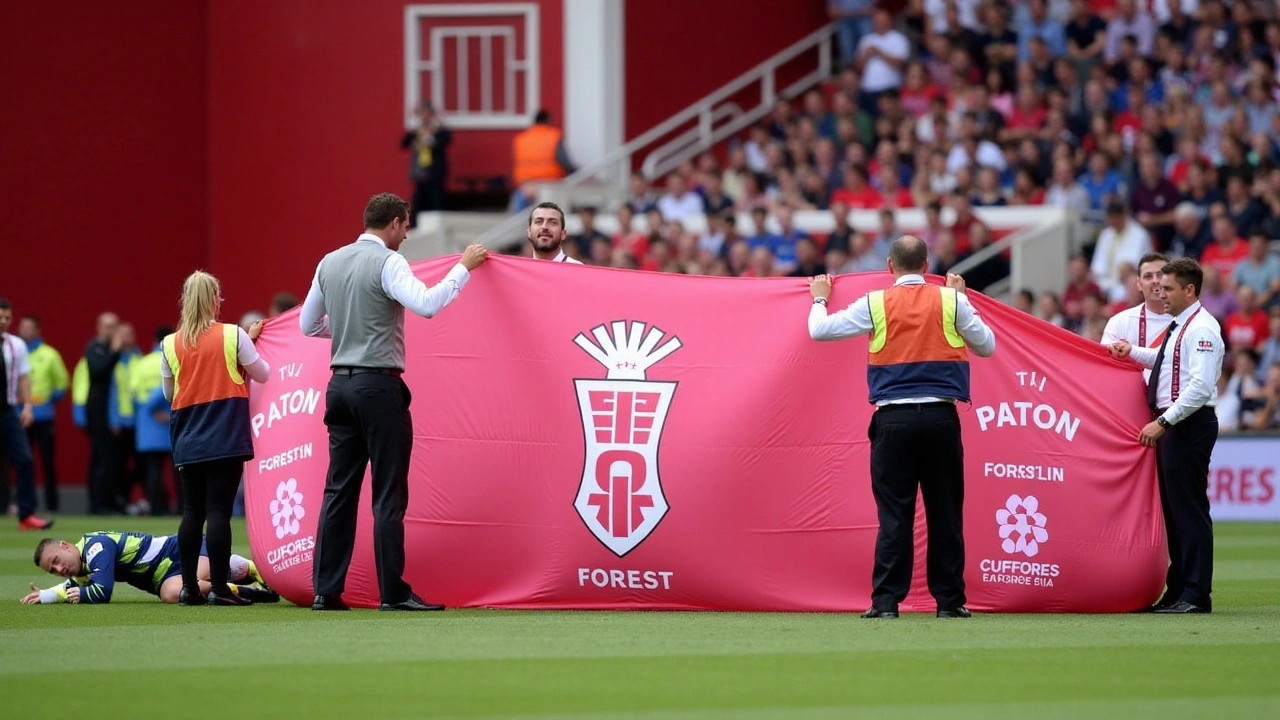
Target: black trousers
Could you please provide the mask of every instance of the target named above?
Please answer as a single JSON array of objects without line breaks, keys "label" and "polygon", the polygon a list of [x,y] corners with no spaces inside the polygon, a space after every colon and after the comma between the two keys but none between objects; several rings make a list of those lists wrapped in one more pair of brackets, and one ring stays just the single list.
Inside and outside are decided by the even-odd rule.
[{"label": "black trousers", "polygon": [[445,187],[443,179],[430,179],[425,181],[415,183],[415,190],[411,198],[411,205],[410,220],[411,226],[416,226],[418,212],[439,211],[445,210]]},{"label": "black trousers", "polygon": [[113,435],[112,454],[114,486],[113,494],[116,504],[126,508],[129,504],[134,487],[141,485],[145,488],[145,470],[136,448],[136,431],[132,428],[123,428]]},{"label": "black trousers", "polygon": [[328,429],[330,460],[318,529],[313,582],[315,595],[342,594],[354,546],[359,495],[366,467],[372,465],[372,505],[374,520],[374,548],[381,601],[388,604],[406,601],[412,591],[402,577],[405,565],[403,520],[408,502],[408,473],[412,446],[411,393],[399,376],[369,373],[346,375],[335,372],[327,389],[324,421]]},{"label": "black trousers", "polygon": [[55,460],[55,435],[54,424],[52,420],[34,422],[27,430],[27,436],[34,455],[39,458],[44,481],[45,503],[47,511],[53,513],[59,510],[59,498]]},{"label": "black trousers", "polygon": [[1219,427],[1214,409],[1206,406],[1196,411],[1166,431],[1157,444],[1157,464],[1161,501],[1164,514],[1170,563],[1167,577],[1165,598],[1173,601],[1184,600],[1198,606],[1211,608],[1211,591],[1213,568],[1213,529],[1207,492],[1210,458],[1218,435]]},{"label": "black trousers", "polygon": [[116,486],[114,445],[116,438],[106,421],[96,422],[91,419],[88,428],[90,451],[88,477],[89,510],[91,514],[108,514],[124,510],[116,504],[115,495]]},{"label": "black trousers", "polygon": [[209,560],[211,586],[216,590],[227,590],[232,541],[231,510],[244,465],[243,457],[182,465],[178,470],[185,500],[184,513],[178,529],[179,553],[183,584],[189,591],[198,593],[197,570],[203,534]]},{"label": "black trousers", "polygon": [[964,580],[963,497],[964,493],[963,450],[959,420],[955,405],[948,403],[886,405],[876,410],[870,423],[872,491],[877,505],[879,524],[873,574],[872,602],[876,608],[896,610],[909,591],[913,569],[914,549],[913,537],[917,492],[922,493],[928,533],[927,566],[928,586],[940,609],[953,608],[966,603]]},{"label": "black trousers", "polygon": [[30,446],[19,417],[9,405],[0,406],[0,457],[7,461],[7,465],[0,474],[7,492],[9,481],[8,467],[12,468],[16,475],[16,492],[14,496],[19,520],[23,520],[35,513],[37,502],[34,477],[34,462]]},{"label": "black trousers", "polygon": [[[162,516],[171,514],[173,508],[170,501],[166,478],[166,469],[172,467],[172,455],[167,452],[138,452],[138,460],[144,471],[147,496],[150,507],[150,514],[154,516]],[[179,513],[183,511],[182,494],[182,482],[175,483],[178,496],[177,508]]]}]

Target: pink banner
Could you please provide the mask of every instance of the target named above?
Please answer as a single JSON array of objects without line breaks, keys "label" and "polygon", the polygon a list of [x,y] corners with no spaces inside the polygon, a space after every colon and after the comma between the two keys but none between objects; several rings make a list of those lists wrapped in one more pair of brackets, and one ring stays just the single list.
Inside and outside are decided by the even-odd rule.
[{"label": "pink banner", "polygon": [[[865,338],[820,344],[808,338],[806,319],[811,303],[806,280],[695,277],[605,269],[497,257],[478,270],[458,300],[433,320],[407,317],[408,384],[413,393],[414,444],[406,519],[407,579],[421,596],[447,605],[519,608],[639,608],[850,612],[868,607],[877,520],[870,487]],[[1135,441],[1147,414],[1141,377],[1133,367],[1111,360],[1098,346],[972,292],[971,299],[998,337],[995,357],[972,360],[972,405],[960,406],[966,452],[965,525],[969,606],[980,611],[1120,612],[1140,608],[1156,599],[1163,585],[1166,552],[1152,454]],[[294,311],[268,324],[258,344],[274,376],[251,395],[257,457],[246,466],[249,533],[254,557],[270,584],[295,603],[310,603],[312,560],[328,457],[323,415],[330,343],[301,336]],[[356,546],[344,598],[355,606],[377,605],[368,483],[366,479]],[[892,282],[887,272],[837,277],[833,309]],[[904,610],[933,610],[924,577],[923,515],[917,519],[915,580]],[[439,257],[413,266],[424,282],[436,283],[456,259]]]}]

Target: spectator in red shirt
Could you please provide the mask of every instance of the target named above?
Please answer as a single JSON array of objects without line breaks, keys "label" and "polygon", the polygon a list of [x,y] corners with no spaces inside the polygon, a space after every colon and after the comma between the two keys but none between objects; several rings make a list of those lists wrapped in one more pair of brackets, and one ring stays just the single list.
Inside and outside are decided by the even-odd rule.
[{"label": "spectator in red shirt", "polygon": [[866,170],[860,165],[848,165],[844,171],[844,185],[832,193],[831,203],[842,203],[853,209],[877,209],[882,205],[883,201],[879,193],[867,183]]},{"label": "spectator in red shirt", "polygon": [[1223,330],[1228,345],[1233,349],[1248,348],[1258,350],[1269,334],[1269,320],[1267,315],[1258,305],[1256,291],[1248,285],[1243,285],[1235,291],[1239,308],[1226,318]]},{"label": "spectator in red shirt", "polygon": [[909,190],[900,185],[900,169],[896,164],[890,163],[881,164],[879,171],[880,193],[884,208],[901,209],[914,207],[914,201]]},{"label": "spectator in red shirt", "polygon": [[1091,277],[1089,263],[1083,255],[1073,255],[1069,262],[1069,282],[1062,296],[1062,312],[1068,323],[1068,327],[1073,329],[1077,328],[1084,317],[1084,298],[1091,294],[1101,294],[1101,289]]},{"label": "spectator in red shirt", "polygon": [[1188,192],[1188,173],[1191,165],[1195,163],[1201,163],[1202,168],[1208,166],[1208,160],[1199,151],[1198,141],[1192,136],[1184,134],[1177,142],[1177,154],[1169,158],[1168,178],[1183,193]]},{"label": "spectator in red shirt", "polygon": [[1002,142],[1017,141],[1027,138],[1034,138],[1045,123],[1047,112],[1039,92],[1033,85],[1024,85],[1019,87],[1016,96],[1016,104],[1007,118],[1006,126],[1000,133]]},{"label": "spectator in red shirt", "polygon": [[1231,278],[1238,263],[1248,256],[1249,250],[1246,244],[1238,236],[1234,222],[1224,214],[1214,218],[1212,228],[1214,242],[1204,250],[1200,264],[1213,266],[1223,278]]},{"label": "spectator in red shirt", "polygon": [[617,218],[619,225],[619,232],[612,237],[612,246],[616,249],[622,249],[629,253],[643,265],[649,246],[649,238],[634,227],[634,214],[630,206],[625,204],[617,210]]},{"label": "spectator in red shirt", "polygon": [[1128,93],[1129,107],[1116,115],[1113,124],[1114,131],[1121,136],[1126,151],[1132,151],[1136,143],[1137,137],[1143,131],[1142,112],[1146,102],[1145,91],[1139,86],[1129,86]]},{"label": "spectator in red shirt", "polygon": [[1024,163],[1018,170],[1015,176],[1013,190],[1009,197],[1010,205],[1040,205],[1044,204],[1046,193],[1038,171],[1035,166]]},{"label": "spectator in red shirt", "polygon": [[903,108],[912,119],[917,119],[927,112],[931,101],[940,94],[941,88],[936,84],[930,82],[924,65],[919,61],[911,61],[906,67],[904,82],[901,92],[901,100]]},{"label": "spectator in red shirt", "polygon": [[949,228],[954,242],[953,247],[956,254],[961,255],[968,252],[970,248],[970,233],[972,225],[977,221],[972,212],[972,206],[967,195],[960,192],[955,192],[950,197],[950,204],[955,214],[954,219]]}]

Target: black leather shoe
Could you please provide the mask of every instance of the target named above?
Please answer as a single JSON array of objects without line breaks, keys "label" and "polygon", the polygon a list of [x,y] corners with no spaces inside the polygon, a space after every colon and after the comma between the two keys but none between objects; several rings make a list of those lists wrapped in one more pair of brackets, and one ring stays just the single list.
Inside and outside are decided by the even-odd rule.
[{"label": "black leather shoe", "polygon": [[261,603],[267,604],[279,602],[280,596],[272,590],[260,586],[252,585],[242,585],[238,587],[238,593],[239,597],[246,599],[256,604]]},{"label": "black leather shoe", "polygon": [[348,611],[350,609],[342,600],[340,595],[315,595],[312,607],[312,611]]},{"label": "black leather shoe", "polygon": [[207,595],[207,604],[211,606],[244,606],[253,605],[252,601],[229,590],[217,590],[211,589]]},{"label": "black leather shoe", "polygon": [[1211,607],[1199,606],[1186,601],[1180,601],[1170,606],[1155,610],[1157,614],[1206,614],[1211,613]]},{"label": "black leather shoe", "polygon": [[1143,613],[1141,614],[1159,612],[1172,606],[1177,603],[1177,599],[1172,599],[1165,597],[1167,598],[1163,598],[1153,605],[1134,611],[1136,613]]},{"label": "black leather shoe", "polygon": [[427,603],[415,594],[411,593],[408,599],[399,603],[382,603],[379,608],[380,611],[442,611],[446,609],[444,605]]},{"label": "black leather shoe", "polygon": [[868,619],[897,619],[899,616],[897,609],[883,609],[872,607],[861,614],[861,618]]},{"label": "black leather shoe", "polygon": [[206,599],[198,591],[192,592],[185,588],[181,588],[178,604],[184,606],[197,606],[206,604]]},{"label": "black leather shoe", "polygon": [[935,617],[945,619],[969,618],[973,615],[964,605],[952,608],[942,609],[938,609]]}]

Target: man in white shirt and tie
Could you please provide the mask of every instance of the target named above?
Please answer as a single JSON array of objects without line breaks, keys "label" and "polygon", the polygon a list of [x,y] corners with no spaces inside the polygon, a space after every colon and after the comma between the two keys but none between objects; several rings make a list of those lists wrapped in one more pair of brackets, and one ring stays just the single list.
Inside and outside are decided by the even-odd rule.
[{"label": "man in white shirt and tie", "polygon": [[[1120,312],[1110,318],[1106,324],[1101,342],[1108,347],[1124,339],[1136,348],[1155,348],[1159,346],[1172,317],[1167,311],[1167,304],[1161,287],[1162,269],[1168,262],[1168,257],[1158,253],[1148,253],[1141,258],[1138,267],[1137,285],[1144,298],[1144,302]],[[1144,381],[1150,376],[1150,370],[1144,370]]]},{"label": "man in white shirt and tie", "polygon": [[[23,530],[44,530],[52,526],[53,522],[35,516],[37,499],[34,475],[34,461],[26,431],[33,421],[33,405],[31,399],[31,370],[26,343],[20,338],[8,333],[12,318],[12,307],[8,299],[0,298],[0,382],[4,383],[0,391],[0,460],[6,460],[15,471],[17,478],[18,529]],[[0,482],[9,483],[7,466],[0,474]]]},{"label": "man in white shirt and tie", "polygon": [[1153,370],[1148,382],[1147,398],[1155,419],[1143,428],[1138,439],[1143,445],[1157,448],[1157,467],[1170,556],[1165,595],[1152,610],[1167,614],[1208,613],[1212,611],[1213,533],[1207,489],[1210,460],[1218,434],[1218,423],[1214,408],[1224,355],[1224,345],[1219,324],[1198,302],[1204,273],[1196,261],[1182,257],[1163,266],[1161,285],[1173,318],[1159,349],[1135,347],[1123,339],[1112,346],[1113,356],[1128,357]]},{"label": "man in white shirt and tie", "polygon": [[535,206],[530,213],[527,229],[527,237],[533,248],[533,258],[571,264],[584,264],[579,261],[566,255],[561,247],[567,236],[564,212],[555,202],[542,202]]}]

